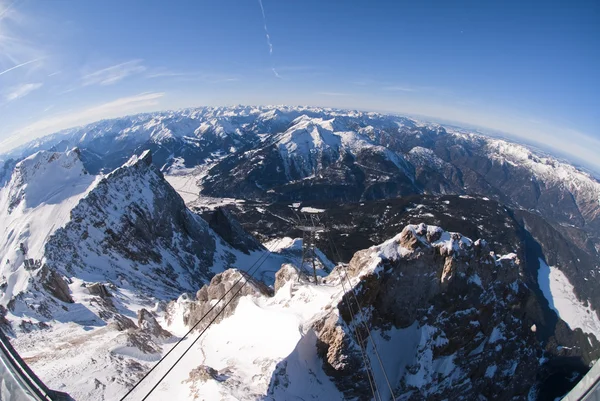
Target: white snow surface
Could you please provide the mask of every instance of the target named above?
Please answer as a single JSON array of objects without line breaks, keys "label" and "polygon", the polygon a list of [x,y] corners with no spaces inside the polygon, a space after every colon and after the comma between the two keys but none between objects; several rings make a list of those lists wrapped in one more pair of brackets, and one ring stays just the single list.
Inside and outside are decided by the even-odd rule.
[{"label": "white snow surface", "polygon": [[312,207],[302,207],[300,211],[304,213],[309,213],[316,214],[325,212],[325,209],[321,209]]},{"label": "white snow surface", "polygon": [[480,136],[480,139],[485,138],[489,155],[494,159],[503,162],[528,168],[532,173],[534,179],[544,182],[547,187],[555,186],[560,187],[564,186],[574,195],[577,205],[585,217],[597,212],[600,201],[600,183],[589,174],[578,169],[571,165],[551,157],[537,154],[525,146],[498,139],[493,139]]},{"label": "white snow surface", "polygon": [[[89,225],[87,238],[74,241],[83,264],[58,273],[68,276],[68,288],[74,303],[59,303],[43,291],[36,281],[39,268],[25,270],[24,259],[33,259],[43,265],[47,257],[46,244],[61,228],[66,236],[73,234],[63,228],[72,222],[74,210],[79,218],[85,219],[88,213],[106,213],[103,223],[114,228],[120,221],[127,205],[131,202],[149,213],[154,212],[154,192],[148,187],[149,181],[160,182],[160,176],[144,166],[143,156],[133,158],[122,167],[105,176],[92,176],[85,172],[76,152],[70,151],[65,153],[40,151],[19,163],[8,182],[0,190],[0,227],[4,240],[0,245],[0,271],[4,285],[0,300],[3,307],[18,296],[18,300],[6,316],[12,325],[16,335],[11,341],[38,375],[52,388],[67,391],[77,400],[119,399],[136,377],[130,363],[148,365],[160,360],[161,345],[168,350],[176,338],[165,340],[151,339],[160,353],[145,353],[131,343],[128,333],[117,329],[98,296],[92,296],[87,286],[98,281],[108,286],[111,295],[110,304],[126,319],[136,320],[136,313],[142,308],[158,311],[156,294],[167,293],[173,289],[154,282],[153,292],[143,292],[137,285],[143,278],[143,267],[121,255],[101,250],[97,240],[102,239],[103,231]],[[230,247],[206,226],[216,245],[214,264],[208,267],[216,273],[223,271],[226,259],[243,269],[249,268],[264,252],[256,251],[247,255]],[[288,259],[274,253],[255,274],[261,279],[273,283],[274,273]],[[177,257],[159,248],[162,258],[178,269]],[[95,195],[105,208],[96,210],[86,202]],[[203,226],[205,222],[187,210],[190,219]]]},{"label": "white snow surface", "polygon": [[[299,400],[315,399],[342,400],[343,396],[322,369],[322,362],[317,354],[316,337],[311,324],[331,313],[338,314],[337,306],[343,295],[340,279],[341,270],[335,270],[322,285],[291,280],[282,286],[273,297],[248,295],[241,298],[234,314],[210,327],[148,399],[207,400]],[[176,301],[173,315],[166,319],[164,309],[151,307],[156,300],[141,297],[125,288],[112,289],[113,301],[121,313],[134,319],[135,313],[142,307],[155,310],[160,324],[176,336],[166,340],[152,339],[160,351],[153,353],[144,353],[129,342],[127,332],[117,331],[112,325],[85,324],[81,316],[65,315],[50,324],[50,329],[19,334],[13,342],[38,375],[52,388],[69,392],[77,399],[95,400],[119,399],[139,376],[132,376],[132,364],[146,371],[172,348],[176,340],[189,329],[182,321],[191,300],[189,295],[183,295]],[[375,343],[389,378],[396,384],[401,380],[420,388],[440,375],[449,378],[444,382],[451,386],[454,375],[461,373],[454,362],[454,356],[434,357],[431,348],[442,346],[448,341],[440,331],[427,325],[420,327],[416,323],[405,329],[374,330],[366,348],[370,359],[375,362]],[[131,399],[141,399],[196,338],[195,334],[182,342],[148,378],[131,394]],[[93,297],[81,286],[82,280],[74,278],[71,287],[75,303],[82,306],[81,313],[97,312]],[[384,257],[401,257],[406,252],[388,241],[378,247],[371,248],[373,261],[364,267],[368,271]],[[265,244],[276,251],[269,269],[281,264],[278,254],[300,249],[299,239],[285,238]],[[447,242],[463,241],[459,238],[445,237],[440,227],[425,227],[425,231],[441,233],[442,238],[431,246],[448,246]],[[389,395],[380,365],[373,364],[376,380],[384,398]],[[201,379],[200,370],[213,372]],[[408,226],[409,230],[423,230],[421,226]],[[244,263],[256,258],[255,254],[247,257]],[[419,368],[409,372],[408,366]]]},{"label": "white snow surface", "polygon": [[[247,296],[241,298],[234,314],[209,329],[152,395],[148,400],[163,400],[169,398],[180,400],[204,399],[209,400],[252,400],[259,399],[278,400],[282,399],[291,400],[314,399],[343,400],[342,396],[322,369],[322,363],[316,353],[316,336],[310,327],[312,322],[324,313],[324,307],[340,301],[342,293],[339,285],[317,285],[288,282],[271,298]],[[146,382],[132,394],[133,399],[140,398],[169,367],[169,360],[174,361],[192,341],[186,339],[169,358],[162,367],[153,372]],[[219,378],[201,382],[188,381],[191,371],[203,365],[219,371]],[[176,321],[165,327],[178,335],[183,335],[181,322]],[[276,370],[281,374],[280,381],[290,380],[288,386],[277,386],[273,376]],[[264,398],[270,388],[272,392],[269,397]]]},{"label": "white snow surface", "polygon": [[[440,227],[421,223],[418,225],[407,225],[403,231],[411,231],[416,238],[424,245],[422,246],[441,248],[449,252],[459,252],[473,245],[473,241],[459,233],[447,232]],[[379,245],[373,246],[369,249],[372,259],[369,268],[363,269],[363,274],[367,274],[373,271],[379,266],[381,261],[387,259],[399,259],[413,252],[412,250],[405,248],[400,245],[400,239],[403,234],[401,233]],[[428,235],[438,235],[440,238],[430,243],[426,237]],[[418,234],[423,232],[423,235]]]},{"label": "white snow surface", "polygon": [[[64,153],[40,151],[18,163],[9,182],[0,191],[0,271],[7,285],[0,299],[0,304],[5,306],[11,298],[27,288],[30,275],[24,268],[24,259],[40,260],[43,255],[44,246],[48,238],[59,228],[63,227],[70,219],[70,212],[78,203],[96,184],[100,178],[86,173],[75,151]],[[21,243],[25,247],[26,255],[21,251]]]},{"label": "white snow surface", "polygon": [[436,168],[441,169],[451,167],[451,165],[440,158],[430,149],[418,146],[417,146],[408,151],[408,156],[410,161],[418,165],[425,165]]},{"label": "white snow surface", "polygon": [[572,330],[579,328],[586,333],[592,334],[598,339],[600,339],[600,320],[596,312],[588,304],[587,306],[581,301],[577,297],[574,292],[574,288],[564,273],[559,269],[552,266],[548,266],[544,260],[540,258],[539,261],[540,266],[538,272],[538,282],[542,291],[550,306],[557,314]]},{"label": "white snow surface", "polygon": [[199,188],[198,183],[198,178],[192,174],[187,174],[185,175],[165,175],[165,178],[169,183],[179,194],[186,203],[189,204],[199,199],[200,186]]},{"label": "white snow surface", "polygon": [[[210,328],[150,399],[262,399],[271,387],[273,400],[343,399],[323,370],[315,349],[316,339],[310,324],[336,305],[342,294],[335,277],[326,285],[316,286],[305,283],[286,283],[273,298],[245,296],[233,315]],[[118,130],[118,141],[151,139],[157,142],[192,133],[196,139],[211,131],[220,136],[241,134],[240,128],[256,119],[257,124],[283,118],[293,125],[278,137],[277,147],[290,163],[295,163],[309,176],[317,166],[311,165],[314,153],[372,149],[382,152],[402,170],[403,162],[385,148],[375,145],[370,137],[381,131],[377,126],[350,132],[343,122],[346,117],[377,118],[377,114],[310,108],[237,107],[233,108],[209,108],[133,116],[120,123],[116,120],[95,123],[83,135],[76,129],[26,145],[21,151],[42,148],[69,138],[71,145],[83,144]],[[163,348],[157,353],[144,353],[129,343],[126,334],[103,323],[95,300],[85,288],[82,277],[71,277],[70,289],[75,303],[67,312],[54,314],[48,329],[18,334],[13,342],[39,376],[53,388],[70,392],[77,399],[119,399],[133,380],[128,362],[148,368],[170,349],[177,337],[157,343]],[[24,269],[21,242],[27,250],[27,258],[41,259],[47,239],[70,220],[70,212],[103,178],[86,174],[75,152],[60,153],[40,151],[20,162],[9,182],[0,189],[0,271],[7,284],[0,301],[4,306],[16,295],[29,289],[30,273]],[[390,377],[420,387],[440,374],[444,375],[456,369],[452,355],[436,359],[426,350],[416,361],[414,350],[427,348],[429,344],[441,345],[445,340],[433,327],[414,325],[407,328],[372,333]],[[546,157],[539,157],[524,147],[499,140],[489,140],[489,151],[500,161],[528,166],[536,177],[558,185],[567,185],[579,197],[582,210],[600,199],[600,184],[575,168]],[[551,306],[571,328],[579,328],[600,338],[600,321],[596,313],[576,298],[571,284],[563,273],[540,260],[538,280]],[[169,174],[166,178],[188,203],[210,208],[238,200],[197,197],[199,190],[197,172],[174,168],[185,174]],[[118,311],[133,320],[138,309],[153,307],[158,299],[133,292],[126,284],[110,291]],[[469,238],[431,226],[412,225],[408,230],[441,235],[437,241],[429,243],[422,234],[416,236],[426,246],[442,247],[449,252],[458,252],[473,245]],[[290,259],[281,255],[301,249],[301,240],[286,238],[266,245],[274,247],[274,253],[259,273],[260,278],[272,284],[274,271]],[[399,235],[371,249],[371,261],[362,274],[374,271],[383,259],[404,257],[411,251],[398,245]],[[187,381],[191,371],[203,364],[219,371],[219,378],[201,382]],[[414,148],[410,153],[413,157],[441,167],[441,161],[427,148]],[[160,309],[155,308],[161,323],[176,336],[182,336],[188,328],[179,319],[167,325]],[[193,340],[187,338],[152,376],[160,376]],[[274,372],[282,370],[284,377],[293,377],[287,388],[272,385]],[[249,255],[233,252],[240,266],[250,266],[261,252]],[[8,319],[16,323],[36,320],[17,309]],[[373,366],[381,389],[385,387],[379,366]],[[151,377],[135,394],[145,394],[153,381]],[[172,124],[183,115],[194,117],[192,122]],[[496,327],[490,343],[502,337],[502,327]],[[217,242],[218,252],[231,251],[223,243]],[[409,365],[420,367],[408,374],[404,367]],[[151,197],[151,193],[140,191],[141,200]],[[496,260],[515,259],[516,255],[508,254]],[[469,278],[475,285],[481,282],[477,275]],[[491,366],[485,375],[493,376],[496,372]],[[181,309],[188,302],[181,296]],[[126,166],[140,161],[135,157]],[[215,273],[223,266],[213,266]]]}]

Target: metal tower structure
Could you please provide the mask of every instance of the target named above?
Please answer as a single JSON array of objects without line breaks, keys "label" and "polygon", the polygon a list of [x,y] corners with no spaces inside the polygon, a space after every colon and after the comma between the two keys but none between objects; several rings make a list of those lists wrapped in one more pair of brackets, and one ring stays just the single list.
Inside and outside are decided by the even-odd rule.
[{"label": "metal tower structure", "polygon": [[316,263],[317,257],[315,249],[316,237],[317,233],[324,231],[324,226],[316,225],[313,215],[309,213],[301,213],[304,217],[304,222],[299,216],[299,225],[295,227],[303,232],[302,259],[300,269],[302,271],[310,272],[310,268],[312,267],[313,277],[316,285],[318,282],[316,271]]}]

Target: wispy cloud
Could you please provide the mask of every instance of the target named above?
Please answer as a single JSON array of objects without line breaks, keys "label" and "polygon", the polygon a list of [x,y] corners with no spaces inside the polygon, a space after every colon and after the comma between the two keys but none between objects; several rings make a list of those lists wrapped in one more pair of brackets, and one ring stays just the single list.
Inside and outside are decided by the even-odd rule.
[{"label": "wispy cloud", "polygon": [[181,72],[157,69],[146,73],[145,78],[152,79],[171,78],[181,80],[202,81],[206,83],[214,84],[241,81],[240,75],[220,73],[214,73],[203,71]]},{"label": "wispy cloud", "polygon": [[274,67],[273,66],[272,71],[274,74],[276,78],[281,79],[282,79],[282,78]]},{"label": "wispy cloud", "polygon": [[210,83],[216,84],[221,83],[236,82],[240,81],[240,78],[236,77],[215,77],[213,78],[205,77],[205,82]]},{"label": "wispy cloud", "polygon": [[0,71],[0,76],[5,74],[9,72],[28,65],[31,64],[35,63],[39,61],[39,59],[34,59],[14,66],[3,71]]},{"label": "wispy cloud", "polygon": [[0,20],[4,19],[12,9],[15,4],[18,0],[15,0],[10,3],[6,5],[4,5],[0,3]]},{"label": "wispy cloud", "polygon": [[114,84],[130,76],[142,73],[142,72],[146,71],[146,67],[142,65],[142,60],[133,60],[126,62],[98,70],[91,73],[87,74],[82,77],[82,86],[97,85],[101,85],[105,86]]},{"label": "wispy cloud", "polygon": [[6,93],[5,98],[8,101],[12,101],[21,98],[38,89],[44,85],[41,83],[27,83],[29,84],[24,84],[13,87]]},{"label": "wispy cloud", "polygon": [[10,137],[0,142],[0,149],[8,150],[27,142],[35,138],[70,127],[80,125],[107,118],[111,118],[142,111],[148,111],[149,109],[159,105],[159,101],[164,95],[164,93],[153,92],[155,93],[143,93],[133,96],[120,98],[112,101],[95,106],[47,118],[40,120],[14,131]]},{"label": "wispy cloud", "polygon": [[38,43],[40,38],[31,34],[35,28],[35,22],[21,14],[17,8],[18,0],[10,2],[0,0],[0,70],[3,69],[2,74],[29,65],[31,69],[37,67],[42,63],[33,63],[44,60],[44,55],[43,47]]},{"label": "wispy cloud", "polygon": [[386,86],[382,88],[383,90],[388,91],[395,91],[410,92],[414,92],[418,91],[418,89],[407,86],[403,86],[394,85],[390,86]]},{"label": "wispy cloud", "polygon": [[168,71],[161,71],[157,72],[152,72],[145,75],[146,78],[156,78],[175,77],[183,77],[196,76],[200,74],[196,73],[176,72]]},{"label": "wispy cloud", "polygon": [[343,97],[352,96],[354,95],[350,93],[334,92],[330,92],[324,91],[326,92],[317,92],[317,95],[328,96],[339,97]]}]

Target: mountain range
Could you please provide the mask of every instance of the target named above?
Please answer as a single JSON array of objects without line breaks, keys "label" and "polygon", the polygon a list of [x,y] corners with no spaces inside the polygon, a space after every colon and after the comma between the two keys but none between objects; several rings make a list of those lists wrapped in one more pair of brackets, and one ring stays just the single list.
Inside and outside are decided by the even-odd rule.
[{"label": "mountain range", "polygon": [[[592,176],[563,161],[523,145],[461,129],[378,113],[307,107],[239,106],[150,113],[94,123],[41,138],[0,156],[0,290],[0,324],[12,337],[16,348],[45,382],[80,399],[119,399],[241,277],[250,283],[155,392],[155,400],[174,395],[181,399],[371,399],[361,345],[371,363],[375,384],[386,400],[392,391],[397,399],[551,399],[565,394],[600,356],[600,333],[600,183]],[[298,226],[308,218],[326,228],[316,237],[318,284],[299,268],[303,250]],[[163,366],[141,385],[131,399],[138,399],[169,366]],[[267,255],[252,279],[243,272]],[[164,363],[174,362],[181,353],[178,348]]]}]

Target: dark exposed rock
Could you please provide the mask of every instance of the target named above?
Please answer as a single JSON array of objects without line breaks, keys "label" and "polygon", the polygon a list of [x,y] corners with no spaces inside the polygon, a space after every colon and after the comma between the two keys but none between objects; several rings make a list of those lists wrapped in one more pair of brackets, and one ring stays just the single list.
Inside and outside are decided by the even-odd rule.
[{"label": "dark exposed rock", "polygon": [[146,354],[157,354],[161,352],[162,348],[161,346],[150,333],[142,330],[133,330],[129,329],[125,334],[127,339],[126,342],[128,346],[133,347],[138,349],[142,352]]},{"label": "dark exposed rock", "polygon": [[[449,231],[459,232],[472,239],[485,238],[487,246],[500,254],[507,254],[516,251],[515,245],[533,241],[542,247],[529,250],[524,261],[528,266],[528,285],[537,285],[538,257],[545,258],[550,265],[558,267],[565,273],[575,288],[576,293],[581,300],[587,300],[600,312],[600,288],[596,285],[600,268],[600,240],[581,229],[550,223],[538,215],[527,211],[510,209],[491,199],[479,197],[445,196],[438,197],[425,195],[367,202],[342,204],[327,202],[302,203],[302,206],[311,206],[326,210],[319,217],[329,234],[318,239],[316,244],[330,260],[348,262],[357,251],[380,243],[396,235],[408,224],[424,223],[443,227]],[[256,204],[236,205],[229,208],[247,231],[265,237],[298,237],[303,234],[296,229],[294,211],[287,202],[262,205],[257,209]],[[332,250],[327,237],[333,238],[341,259]]]},{"label": "dark exposed rock", "polygon": [[90,295],[100,296],[102,298],[108,298],[112,296],[106,287],[106,286],[100,283],[93,283],[93,284],[87,286],[88,292],[89,290]]},{"label": "dark exposed rock", "polygon": [[1,330],[6,333],[7,332],[12,332],[12,327],[11,323],[6,317],[6,315],[8,311],[3,305],[0,305],[0,330]]},{"label": "dark exposed rock", "polygon": [[227,380],[227,375],[228,371],[220,372],[208,366],[205,365],[201,365],[191,371],[188,378],[185,382],[194,383],[201,382],[205,382],[209,380],[216,380],[221,382]]},{"label": "dark exposed rock", "polygon": [[127,317],[117,313],[112,316],[112,321],[108,325],[118,331],[125,331],[131,329],[137,329],[137,327],[133,321]]},{"label": "dark exposed rock", "polygon": [[190,212],[177,192],[168,184],[159,170],[150,163],[149,151],[103,178],[96,186],[71,212],[71,219],[64,228],[59,228],[49,239],[45,247],[46,263],[64,274],[75,275],[90,269],[103,272],[105,279],[117,283],[127,280],[138,289],[155,295],[160,299],[176,296],[180,292],[199,286],[213,276],[209,269],[214,262],[216,245],[207,223],[198,216]]},{"label": "dark exposed rock", "polygon": [[[273,290],[261,282],[256,280],[244,272],[234,269],[229,269],[214,276],[209,284],[204,286],[197,292],[195,301],[189,297],[173,302],[186,302],[186,313],[183,318],[185,325],[189,327],[193,326],[202,319],[202,323],[198,325],[197,330],[202,330],[216,316],[215,323],[219,322],[233,313],[239,301],[240,297],[248,295],[260,295],[273,296]],[[218,308],[212,308],[215,302],[223,296],[225,296]],[[169,309],[174,307],[173,303],[167,309],[168,320],[170,314]],[[225,308],[224,305],[230,300],[232,300]],[[233,297],[237,292],[238,296]]]},{"label": "dark exposed rock", "polygon": [[[552,387],[559,379],[585,373],[589,358],[598,358],[597,352],[577,346],[588,338],[580,338],[563,323],[558,324],[546,344],[540,340],[534,327],[546,324],[536,310],[547,308],[539,295],[524,283],[526,267],[521,260],[524,251],[517,242],[514,246],[517,253],[501,257],[494,254],[483,240],[472,242],[456,233],[448,233],[422,224],[405,228],[399,235],[377,247],[356,252],[347,269],[349,276],[361,278],[355,289],[356,299],[348,292],[338,306],[340,315],[328,314],[313,325],[318,337],[318,351],[323,361],[325,371],[347,398],[367,399],[371,397],[359,350],[356,331],[361,338],[369,338],[360,320],[367,319],[370,329],[384,332],[393,328],[415,333],[417,343],[399,343],[398,355],[411,355],[412,365],[408,365],[400,380],[393,383],[397,399],[408,400],[478,399],[527,400],[533,387],[540,389],[540,394],[558,396],[564,393]],[[565,354],[556,344],[569,348],[569,354]],[[362,307],[359,320],[356,300]],[[570,359],[569,365],[559,364],[566,358]],[[551,362],[540,364],[542,356]],[[435,367],[446,366],[442,371]]]},{"label": "dark exposed rock", "polygon": [[209,226],[223,239],[233,247],[246,253],[253,251],[264,249],[264,247],[253,237],[246,233],[240,224],[232,217],[228,211],[220,207],[214,210],[206,211],[203,215],[204,219],[208,222]]},{"label": "dark exposed rock", "polygon": [[317,353],[323,361],[323,368],[326,374],[331,377],[334,382],[347,399],[371,400],[370,388],[366,382],[366,371],[359,347],[356,342],[353,330],[344,323],[339,321],[338,317],[332,313],[313,323],[313,328],[317,336]]},{"label": "dark exposed rock", "polygon": [[74,302],[70,294],[70,290],[67,283],[59,273],[55,270],[44,265],[37,274],[39,280],[42,285],[51,295],[60,300],[64,302],[70,303]]},{"label": "dark exposed rock", "polygon": [[167,331],[163,329],[156,319],[150,312],[143,308],[138,311],[138,325],[140,329],[145,331],[151,334],[155,337],[164,339],[172,337],[172,334]]}]

